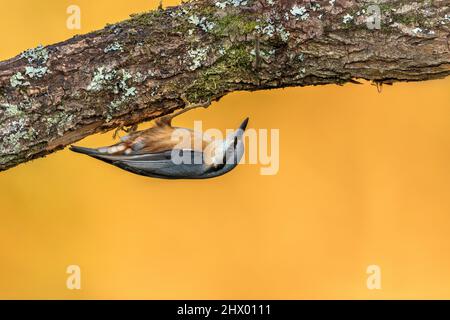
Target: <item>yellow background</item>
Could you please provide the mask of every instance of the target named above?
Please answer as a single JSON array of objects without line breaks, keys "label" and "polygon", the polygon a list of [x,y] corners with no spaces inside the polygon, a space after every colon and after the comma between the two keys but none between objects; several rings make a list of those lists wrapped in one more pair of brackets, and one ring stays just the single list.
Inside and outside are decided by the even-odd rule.
[{"label": "yellow background", "polygon": [[[371,84],[303,88],[231,94],[207,110],[194,111],[175,120],[177,125],[192,127],[194,119],[203,119],[205,128],[234,128],[246,115],[250,116],[252,128],[280,128],[280,170],[277,176],[261,176],[257,165],[243,165],[224,177],[207,181],[163,181],[136,176],[83,156],[64,151],[0,174],[0,298],[128,298],[171,299],[258,298],[264,299],[343,298],[450,298],[450,79],[432,82],[401,84],[384,88],[380,95]],[[123,19],[132,13],[148,10],[157,6],[156,1],[142,0],[125,1],[1,0],[0,22],[1,60],[41,43],[51,44]],[[66,7],[75,3],[82,8],[82,30],[74,32],[66,29]],[[82,272],[82,291],[66,290],[66,267],[72,264],[80,265]],[[366,267],[374,263],[382,268],[382,290],[369,291],[366,286]],[[79,144],[86,146],[97,146],[112,143],[111,133],[87,138]]]}]

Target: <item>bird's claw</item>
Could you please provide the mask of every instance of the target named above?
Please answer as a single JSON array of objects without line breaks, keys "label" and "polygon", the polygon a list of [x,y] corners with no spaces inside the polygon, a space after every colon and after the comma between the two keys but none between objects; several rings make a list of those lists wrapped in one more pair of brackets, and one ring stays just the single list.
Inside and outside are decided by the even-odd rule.
[{"label": "bird's claw", "polygon": [[128,134],[136,132],[138,128],[138,124],[137,126],[136,124],[131,126],[126,126],[124,125],[120,126],[115,130],[113,135],[113,139],[120,138],[120,132],[122,131]]},{"label": "bird's claw", "polygon": [[191,103],[187,98],[185,94],[182,94],[181,97],[180,97],[185,104],[185,109],[189,110],[202,107],[204,108],[208,108],[211,103],[211,99],[209,98],[206,102],[196,103]]}]

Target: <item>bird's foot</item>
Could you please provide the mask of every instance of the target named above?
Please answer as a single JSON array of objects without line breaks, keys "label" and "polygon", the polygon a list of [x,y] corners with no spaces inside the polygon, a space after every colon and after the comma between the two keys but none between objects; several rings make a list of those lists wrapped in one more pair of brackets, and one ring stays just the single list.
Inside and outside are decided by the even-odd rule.
[{"label": "bird's foot", "polygon": [[136,132],[138,128],[138,125],[127,126],[123,125],[121,126],[120,126],[115,130],[113,135],[113,139],[120,138],[120,132],[122,131],[128,134],[130,134]]},{"label": "bird's foot", "polygon": [[211,103],[211,101],[209,98],[207,102],[197,103],[192,103],[188,100],[184,94],[180,97],[185,104],[184,108],[178,111],[168,115],[162,117],[156,120],[156,125],[162,126],[163,125],[167,125],[171,126],[171,123],[174,118],[191,110],[194,109],[203,107],[204,108],[208,108]]},{"label": "bird's foot", "polygon": [[207,108],[209,107],[211,103],[211,99],[209,99],[205,102],[197,103],[191,103],[187,98],[185,94],[182,94],[180,98],[182,99],[185,104],[185,108],[182,110],[190,110],[203,107],[203,108]]}]

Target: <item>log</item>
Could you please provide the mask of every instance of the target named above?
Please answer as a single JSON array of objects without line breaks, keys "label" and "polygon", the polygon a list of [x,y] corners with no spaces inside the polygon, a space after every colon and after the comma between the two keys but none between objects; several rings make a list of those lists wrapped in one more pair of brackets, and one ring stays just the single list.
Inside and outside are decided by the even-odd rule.
[{"label": "log", "polygon": [[379,85],[403,81],[421,81],[446,77],[450,74],[450,1],[379,1],[378,6],[366,1],[344,0],[303,1],[247,0],[198,0],[176,6],[136,15],[125,21],[107,26],[103,29],[53,45],[31,49],[9,60],[0,62],[0,172],[25,162],[47,155],[90,135],[120,127],[130,126],[168,114],[186,106],[186,99],[193,103],[216,101],[228,93],[239,90],[259,90],[297,86],[354,83],[359,79],[369,80]]}]

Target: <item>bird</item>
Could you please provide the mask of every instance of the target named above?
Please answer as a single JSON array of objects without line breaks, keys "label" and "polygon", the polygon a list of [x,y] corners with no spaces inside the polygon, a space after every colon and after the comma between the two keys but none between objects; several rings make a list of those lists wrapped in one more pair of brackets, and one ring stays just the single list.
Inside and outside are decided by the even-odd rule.
[{"label": "bird", "polygon": [[186,102],[188,106],[178,112],[157,119],[151,128],[144,130],[131,132],[130,134],[121,138],[119,143],[109,146],[97,148],[89,148],[77,146],[70,146],[71,151],[89,156],[115,166],[119,168],[138,175],[154,178],[165,179],[208,179],[221,176],[231,171],[238,165],[244,154],[245,149],[244,142],[244,134],[249,121],[248,117],[242,122],[238,129],[227,135],[225,139],[221,140],[208,137],[199,132],[189,129],[172,126],[172,120],[179,115],[195,108],[202,107],[207,107],[210,103],[192,104]]}]

